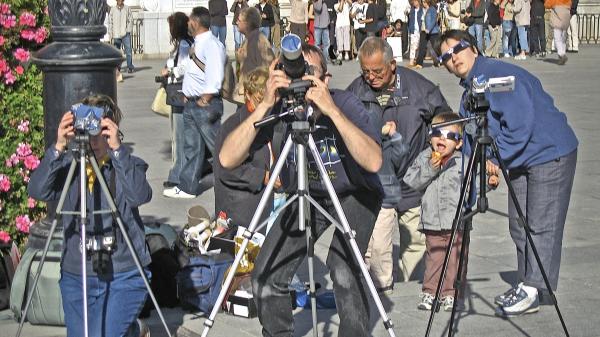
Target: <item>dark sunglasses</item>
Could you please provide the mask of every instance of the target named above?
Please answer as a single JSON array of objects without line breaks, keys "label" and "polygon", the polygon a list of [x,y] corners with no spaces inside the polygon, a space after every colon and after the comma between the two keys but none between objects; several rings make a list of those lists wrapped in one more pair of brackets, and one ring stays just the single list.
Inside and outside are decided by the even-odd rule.
[{"label": "dark sunglasses", "polygon": [[451,59],[453,54],[455,55],[467,48],[471,46],[471,44],[463,40],[461,40],[461,41],[451,48],[449,49],[438,58],[439,62],[444,63]]},{"label": "dark sunglasses", "polygon": [[435,128],[429,132],[430,137],[442,137],[442,136],[446,139],[454,140],[454,141],[458,142],[462,138],[460,134],[459,133],[450,131],[451,130]]}]

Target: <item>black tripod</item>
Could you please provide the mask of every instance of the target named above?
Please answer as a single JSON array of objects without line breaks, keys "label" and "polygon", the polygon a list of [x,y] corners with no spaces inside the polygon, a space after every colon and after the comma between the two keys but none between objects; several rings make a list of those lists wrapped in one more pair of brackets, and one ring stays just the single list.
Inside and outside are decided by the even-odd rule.
[{"label": "black tripod", "polygon": [[[354,234],[349,224],[322,160],[311,133],[315,130],[310,121],[293,121],[291,131],[272,171],[267,185],[248,228],[242,234],[244,239],[226,278],[217,300],[209,316],[205,321],[202,337],[207,337],[210,329],[225,297],[237,268],[249,241],[257,230],[266,225],[270,218],[268,218],[259,225],[259,220],[267,202],[292,146],[296,146],[298,188],[296,194],[290,197],[277,213],[281,212],[295,201],[299,201],[299,228],[305,232],[307,242],[311,308],[312,312],[313,335],[317,337],[317,319],[313,261],[314,255],[314,239],[311,234],[311,229],[306,227],[309,212],[308,207],[312,205],[342,232],[348,241],[355,259],[359,265],[372,297],[390,337],[395,337],[392,321],[388,317],[357,245]],[[307,171],[306,150],[307,146],[310,151],[338,216],[340,223],[311,197],[307,185]],[[274,115],[268,116],[261,122],[255,123],[255,127],[279,121],[280,117],[293,114],[296,108],[292,107],[278,116]]]},{"label": "black tripod", "polygon": [[[87,288],[87,267],[86,228],[88,221],[86,190],[87,182],[86,163],[90,163],[105,197],[109,204],[110,210],[102,210],[94,211],[93,214],[99,214],[110,213],[118,226],[147,289],[168,336],[171,337],[169,329],[153,293],[148,280],[122,220],[113,198],[99,167],[96,159],[89,147],[89,133],[76,133],[75,141],[77,145],[73,150],[73,157],[59,200],[56,210],[56,215],[52,223],[33,282],[28,295],[25,307],[22,313],[16,337],[20,336],[27,313],[32,300],[32,296],[37,286],[54,231],[63,214],[78,215],[80,220],[81,243],[84,243],[81,252],[81,257],[83,304],[83,312],[85,337],[88,336]],[[77,165],[79,165],[80,173],[80,211],[66,211],[62,209],[74,176]],[[76,154],[80,157],[78,161]]]},{"label": "black tripod", "polygon": [[[506,182],[510,197],[517,211],[519,225],[523,227],[528,241],[530,245],[550,296],[552,299],[566,337],[569,336],[567,328],[538,253],[531,235],[532,231],[528,224],[517,199],[516,194],[508,176],[507,170],[500,156],[499,150],[495,141],[488,133],[488,122],[487,113],[489,105],[482,92],[470,95],[474,96],[471,105],[475,112],[474,116],[454,121],[432,125],[432,127],[442,127],[448,125],[471,121],[476,121],[476,130],[473,130],[474,146],[468,162],[467,171],[462,183],[459,200],[452,226],[450,241],[447,248],[441,274],[437,287],[429,319],[425,336],[429,336],[435,315],[440,305],[439,299],[457,230],[465,221],[480,213],[484,213],[488,210],[486,164],[487,160],[487,148],[491,147],[492,154],[498,161],[503,177]],[[470,226],[465,225],[463,235],[455,287],[454,301],[448,331],[448,337],[452,336],[459,290],[465,281],[463,273],[465,253],[469,240]],[[476,209],[464,214],[468,196],[474,175],[476,174],[479,169],[479,196]]]}]

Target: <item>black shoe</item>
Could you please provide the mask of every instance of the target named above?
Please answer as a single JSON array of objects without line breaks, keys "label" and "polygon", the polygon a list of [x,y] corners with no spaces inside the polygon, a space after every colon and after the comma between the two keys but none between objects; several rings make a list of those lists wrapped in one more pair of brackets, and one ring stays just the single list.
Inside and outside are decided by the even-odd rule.
[{"label": "black shoe", "polygon": [[166,188],[171,188],[179,185],[176,183],[171,182],[167,181],[164,181],[163,183],[163,187]]},{"label": "black shoe", "polygon": [[134,69],[133,68],[129,68],[127,72],[129,73],[133,73],[134,71]]}]

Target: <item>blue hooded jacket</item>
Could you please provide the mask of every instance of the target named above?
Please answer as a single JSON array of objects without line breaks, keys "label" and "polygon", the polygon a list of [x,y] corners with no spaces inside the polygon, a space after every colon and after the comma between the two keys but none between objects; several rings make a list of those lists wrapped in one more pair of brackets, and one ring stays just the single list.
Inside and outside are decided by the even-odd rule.
[{"label": "blue hooded jacket", "polygon": [[[513,91],[491,93],[486,91],[485,96],[491,106],[488,112],[488,129],[491,136],[495,139],[498,146],[501,158],[509,169],[520,168],[527,168],[548,162],[570,153],[578,147],[578,141],[574,132],[567,122],[566,115],[557,109],[551,96],[545,92],[539,79],[521,67],[482,56],[478,56],[467,78],[460,83],[466,90],[463,94],[460,110],[460,116],[469,116],[470,112],[466,111],[464,103],[474,78],[478,78],[479,82],[493,78],[511,76],[515,76],[515,87]],[[470,142],[466,141],[463,150],[467,155],[471,153]]]}]

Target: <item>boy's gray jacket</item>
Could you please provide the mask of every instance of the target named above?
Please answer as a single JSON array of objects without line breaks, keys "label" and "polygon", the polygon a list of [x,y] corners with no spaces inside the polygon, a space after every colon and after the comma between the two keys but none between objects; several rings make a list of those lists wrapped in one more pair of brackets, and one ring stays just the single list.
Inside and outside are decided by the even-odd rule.
[{"label": "boy's gray jacket", "polygon": [[421,207],[421,218],[419,226],[419,230],[427,230],[438,231],[451,229],[459,199],[462,176],[461,153],[456,151],[446,163],[441,168],[435,169],[430,165],[429,161],[431,157],[432,149],[428,148],[421,152],[407,171],[404,178],[404,182],[415,190],[424,191]]}]

